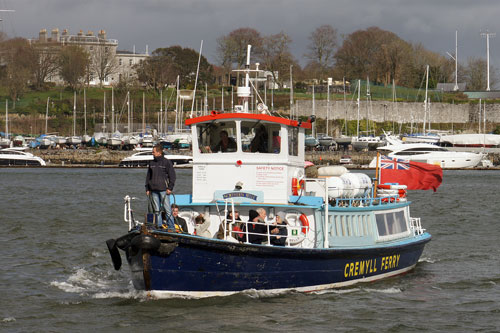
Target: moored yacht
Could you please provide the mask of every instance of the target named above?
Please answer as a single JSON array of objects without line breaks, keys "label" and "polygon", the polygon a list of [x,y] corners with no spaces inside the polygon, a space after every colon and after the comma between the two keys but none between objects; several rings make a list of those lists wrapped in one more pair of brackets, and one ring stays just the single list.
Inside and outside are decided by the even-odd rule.
[{"label": "moored yacht", "polygon": [[[402,159],[418,162],[426,163],[440,166],[444,169],[467,168],[471,168],[477,166],[483,157],[483,153],[461,152],[451,151],[445,148],[436,145],[423,143],[416,143],[412,144],[393,144],[377,148],[382,154],[393,158]],[[369,164],[369,168],[375,168],[376,164],[376,157]]]},{"label": "moored yacht", "polygon": [[39,157],[35,156],[32,154],[24,151],[20,149],[12,148],[8,148],[4,149],[0,149],[0,166],[45,166],[46,164],[44,160]]},{"label": "moored yacht", "polygon": [[[153,160],[152,149],[153,148],[149,148],[136,153],[123,159],[119,164],[120,167],[148,167],[149,162]],[[184,165],[192,163],[192,156],[187,155],[169,154],[165,154],[164,157],[172,162],[174,166],[180,165]]]}]

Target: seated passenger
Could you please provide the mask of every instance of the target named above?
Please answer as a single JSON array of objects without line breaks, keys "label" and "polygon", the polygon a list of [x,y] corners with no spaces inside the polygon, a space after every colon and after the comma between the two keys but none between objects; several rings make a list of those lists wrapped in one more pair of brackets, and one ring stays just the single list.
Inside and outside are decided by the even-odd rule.
[{"label": "seated passenger", "polygon": [[256,152],[267,153],[268,136],[267,133],[265,126],[261,123],[256,129],[255,133],[255,137],[252,140],[250,144],[250,151],[252,152]]},{"label": "seated passenger", "polygon": [[210,151],[215,152],[219,152],[217,151],[226,152],[235,152],[237,148],[237,145],[235,140],[231,137],[229,137],[228,133],[225,129],[220,132],[220,140],[218,144]]},{"label": "seated passenger", "polygon": [[286,243],[286,239],[288,234],[287,227],[286,215],[283,211],[279,211],[276,215],[276,222],[271,226],[270,227],[271,241],[270,239],[271,244],[280,246],[284,246]]},{"label": "seated passenger", "polygon": [[211,238],[212,236],[209,230],[208,230],[210,226],[210,221],[205,219],[203,214],[199,214],[195,219],[195,225],[196,223],[195,230],[195,235],[203,237]]},{"label": "seated passenger", "polygon": [[245,232],[248,232],[248,236],[247,234],[244,235],[246,242],[247,236],[248,238],[248,242],[254,244],[261,244],[262,242],[267,240],[267,226],[265,225],[258,212],[254,210],[249,210],[249,223],[247,223],[244,229]]},{"label": "seated passenger", "polygon": [[[230,211],[227,216],[225,221],[221,223],[218,231],[215,237],[218,239],[224,239],[232,241],[244,241],[244,237],[242,230],[241,222],[236,222],[242,220],[239,216],[239,212],[235,210],[235,214],[234,223],[233,222],[232,210]],[[224,230],[226,236],[224,238]]]},{"label": "seated passenger", "polygon": [[185,233],[189,233],[186,221],[181,217],[178,216],[179,212],[179,206],[175,204],[171,204],[172,215],[174,220],[175,228],[176,232]]}]

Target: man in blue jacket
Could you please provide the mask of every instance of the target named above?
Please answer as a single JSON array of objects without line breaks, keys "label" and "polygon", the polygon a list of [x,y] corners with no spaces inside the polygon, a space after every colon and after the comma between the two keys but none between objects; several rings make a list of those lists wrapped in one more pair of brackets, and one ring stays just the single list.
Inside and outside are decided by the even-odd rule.
[{"label": "man in blue jacket", "polygon": [[154,159],[149,164],[146,180],[146,193],[150,198],[155,216],[156,214],[158,227],[162,227],[163,221],[161,212],[164,211],[166,214],[168,232],[169,231],[175,232],[175,226],[172,217],[169,196],[172,192],[175,184],[176,176],[172,163],[163,156],[163,148],[160,143],[153,147],[153,153]]}]

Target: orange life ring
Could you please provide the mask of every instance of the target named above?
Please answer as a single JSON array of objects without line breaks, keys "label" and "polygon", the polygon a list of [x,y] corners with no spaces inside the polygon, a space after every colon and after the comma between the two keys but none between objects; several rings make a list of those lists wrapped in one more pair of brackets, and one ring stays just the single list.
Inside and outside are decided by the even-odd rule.
[{"label": "orange life ring", "polygon": [[378,184],[377,187],[377,188],[382,189],[391,189],[391,185],[382,184]]},{"label": "orange life ring", "polygon": [[296,178],[292,178],[292,194],[294,195],[298,195],[300,190],[304,188],[304,184],[305,184],[304,180],[302,178],[300,181]]},{"label": "orange life ring", "polygon": [[305,236],[306,235],[308,230],[309,230],[309,222],[307,216],[305,214],[301,214],[299,218],[300,222],[301,220],[302,228],[302,232]]}]

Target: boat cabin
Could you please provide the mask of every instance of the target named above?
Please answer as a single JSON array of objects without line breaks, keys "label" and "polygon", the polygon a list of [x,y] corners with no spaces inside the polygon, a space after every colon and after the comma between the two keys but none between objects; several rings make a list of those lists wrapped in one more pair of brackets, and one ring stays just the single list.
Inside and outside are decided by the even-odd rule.
[{"label": "boat cabin", "polygon": [[293,194],[292,179],[304,179],[304,147],[305,129],[311,129],[311,122],[304,122],[262,114],[242,113],[220,113],[214,112],[209,115],[186,120],[186,124],[191,126],[193,141],[193,178],[192,203],[198,203],[233,198],[236,202],[247,203],[271,202],[279,204],[288,204],[289,196]]}]

